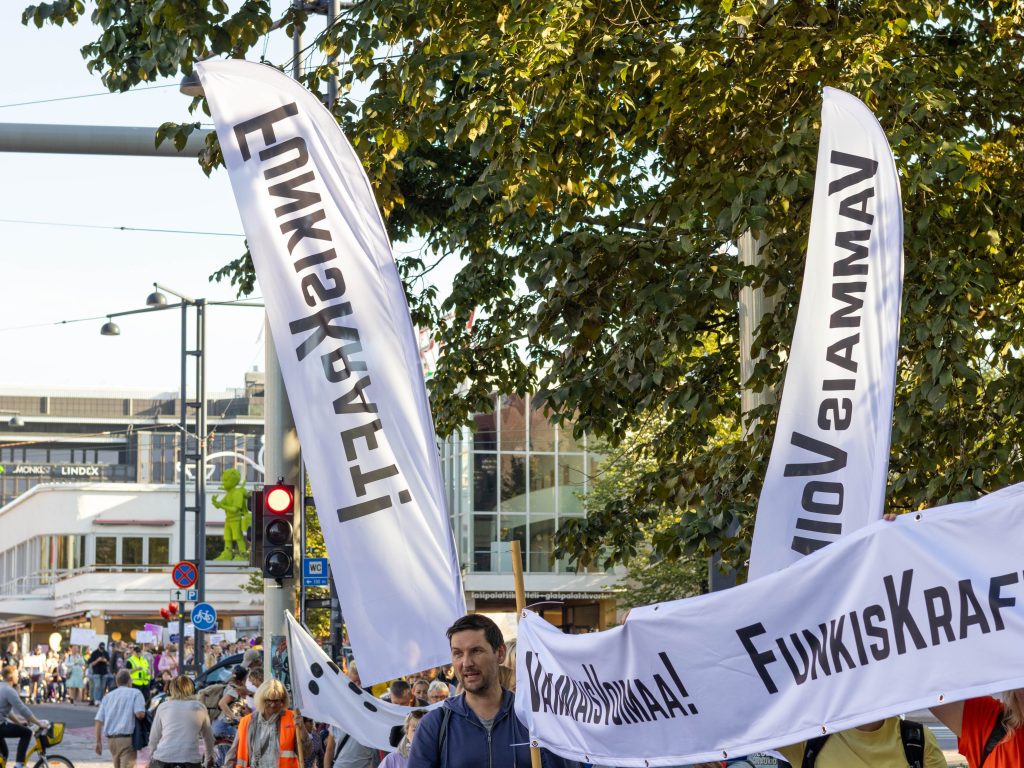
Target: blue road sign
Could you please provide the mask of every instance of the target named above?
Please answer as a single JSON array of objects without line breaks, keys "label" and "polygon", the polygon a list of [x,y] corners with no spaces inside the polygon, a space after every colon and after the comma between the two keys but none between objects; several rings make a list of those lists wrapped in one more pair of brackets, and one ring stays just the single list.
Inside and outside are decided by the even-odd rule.
[{"label": "blue road sign", "polygon": [[203,632],[209,632],[217,629],[216,618],[216,610],[210,603],[197,603],[191,611],[191,621],[196,630]]},{"label": "blue road sign", "polygon": [[303,561],[303,584],[306,586],[324,587],[329,586],[328,563],[328,558],[305,558]]}]

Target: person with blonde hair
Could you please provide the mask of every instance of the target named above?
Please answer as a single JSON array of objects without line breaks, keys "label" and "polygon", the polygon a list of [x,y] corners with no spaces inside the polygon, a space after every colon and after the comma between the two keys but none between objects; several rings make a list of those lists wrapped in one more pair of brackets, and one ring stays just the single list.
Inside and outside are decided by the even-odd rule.
[{"label": "person with blonde hair", "polygon": [[203,741],[207,766],[212,763],[214,740],[210,720],[206,707],[196,699],[194,685],[190,678],[183,676],[171,678],[166,687],[168,698],[157,709],[152,725],[149,744],[152,756],[150,768],[163,768],[167,766],[186,766],[196,768],[200,767],[199,739]]},{"label": "person with blonde hair", "polygon": [[404,734],[395,751],[387,755],[380,764],[379,768],[407,768],[411,746],[420,721],[426,714],[426,710],[416,709],[406,715],[404,722]]},{"label": "person with blonde hair", "polygon": [[1024,688],[1003,692],[992,697],[984,696],[932,707],[931,712],[958,737],[958,751],[967,759],[969,768],[1024,768]]},{"label": "person with blonde hair", "polygon": [[236,768],[300,768],[303,764],[304,753],[311,748],[308,733],[304,727],[299,727],[301,715],[288,708],[289,702],[287,691],[279,680],[271,679],[261,683],[254,696],[255,711],[241,719],[233,748]]}]

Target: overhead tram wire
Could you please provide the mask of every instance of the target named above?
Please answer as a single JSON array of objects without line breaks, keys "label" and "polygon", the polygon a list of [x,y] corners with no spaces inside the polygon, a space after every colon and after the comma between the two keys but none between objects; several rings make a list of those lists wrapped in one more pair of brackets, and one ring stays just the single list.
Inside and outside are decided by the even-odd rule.
[{"label": "overhead tram wire", "polygon": [[[105,319],[110,316],[104,313],[104,315],[70,319],[57,321],[22,325],[16,326],[0,327],[0,332],[23,330],[79,323]],[[207,306],[223,306],[262,301],[263,297],[245,297],[232,300],[216,301],[208,301]]]},{"label": "overhead tram wire", "polygon": [[70,228],[76,228],[119,231],[128,232],[147,232],[165,234],[177,234],[244,238],[244,233],[236,233],[159,228],[91,224],[17,219],[0,218],[0,223],[18,224]]},{"label": "overhead tram wire", "polygon": [[151,90],[163,89],[173,87],[178,87],[178,83],[169,83],[171,84],[153,85],[143,88],[135,89],[123,92],[115,91],[109,91],[50,98],[23,102],[4,104],[0,104],[0,109],[40,105],[50,103],[82,99],[126,93],[138,93]]}]

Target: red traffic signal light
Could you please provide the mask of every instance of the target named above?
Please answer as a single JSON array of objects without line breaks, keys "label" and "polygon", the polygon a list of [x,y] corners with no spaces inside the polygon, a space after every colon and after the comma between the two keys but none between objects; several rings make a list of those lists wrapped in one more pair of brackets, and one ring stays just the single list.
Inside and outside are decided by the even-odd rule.
[{"label": "red traffic signal light", "polygon": [[280,484],[263,488],[263,501],[265,510],[271,514],[280,515],[284,515],[292,513],[294,509],[294,496],[295,486]]},{"label": "red traffic signal light", "polygon": [[292,577],[294,570],[294,547],[295,485],[277,484],[263,487],[263,518],[261,522],[261,567],[264,578],[283,579]]}]

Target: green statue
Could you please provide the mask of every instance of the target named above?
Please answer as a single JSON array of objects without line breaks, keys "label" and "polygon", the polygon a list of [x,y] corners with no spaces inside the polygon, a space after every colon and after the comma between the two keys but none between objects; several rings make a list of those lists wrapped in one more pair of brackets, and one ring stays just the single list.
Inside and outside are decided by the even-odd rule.
[{"label": "green statue", "polygon": [[246,489],[239,470],[231,467],[222,473],[221,488],[225,493],[222,498],[216,495],[212,496],[212,505],[225,511],[224,550],[215,560],[248,560],[248,552],[244,535],[251,524],[251,515],[248,510],[247,502],[250,492]]}]

